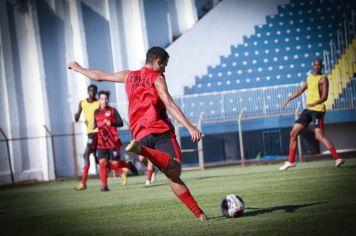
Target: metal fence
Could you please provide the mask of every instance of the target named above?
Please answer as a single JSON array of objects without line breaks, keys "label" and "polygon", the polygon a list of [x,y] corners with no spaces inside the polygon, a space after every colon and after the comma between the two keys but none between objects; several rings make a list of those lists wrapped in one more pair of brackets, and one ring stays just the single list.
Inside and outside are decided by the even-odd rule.
[{"label": "metal fence", "polygon": [[[262,118],[267,116],[286,115],[294,114],[296,108],[298,103],[305,105],[305,97],[301,96],[291,102],[287,108],[281,110],[281,106],[285,100],[301,86],[301,83],[291,84],[273,86],[229,91],[206,93],[191,95],[185,95],[174,98],[175,102],[181,109],[188,119],[197,123],[202,113],[204,122],[209,121],[234,120],[238,117],[241,111],[244,111],[244,118]],[[128,113],[127,115],[128,105],[127,101],[121,103],[115,104],[123,118],[128,120]]]},{"label": "metal fence", "polygon": [[[175,124],[177,136],[181,145],[184,159],[188,160],[190,168],[204,168],[207,159],[211,159],[209,164],[214,165],[238,162],[244,164],[245,159],[254,159],[265,156],[271,156],[286,155],[288,152],[288,144],[290,128],[300,112],[306,107],[306,93],[291,102],[285,109],[280,108],[284,101],[302,85],[301,83],[232,91],[218,92],[194,95],[186,95],[174,98],[175,101],[189,120],[201,129],[204,134],[204,124],[212,124],[223,129],[229,121],[236,123],[235,131],[227,129],[225,135],[210,135],[198,144],[192,144],[186,136],[180,134],[183,129],[172,119]],[[333,110],[356,109],[356,80],[352,79],[346,85],[341,94],[337,96],[333,106]],[[262,120],[267,118],[280,117],[290,117],[288,128],[272,128],[267,126],[257,131],[244,131],[249,129],[250,124],[244,121],[258,119]],[[232,157],[228,160],[224,157],[215,159],[207,157],[212,153],[219,154],[214,152],[218,149],[218,144],[222,139],[221,146],[226,146],[226,142],[238,147],[234,148],[220,148],[220,152],[229,152]],[[306,152],[315,153],[320,151],[315,143],[314,150],[307,150],[301,146],[303,142],[299,142],[298,149],[301,160],[302,149]],[[119,110],[127,110],[128,103],[121,103],[117,105]],[[259,142],[260,147],[256,146],[260,151],[245,150]],[[308,135],[310,140],[312,134],[305,134],[305,139]],[[210,147],[212,143],[214,150]]]},{"label": "metal fence", "polygon": [[[42,126],[38,127],[30,126],[24,126],[20,127],[11,127],[12,130],[0,128],[0,161],[1,165],[0,178],[0,183],[6,183],[8,182],[13,183],[18,181],[21,179],[25,180],[41,178],[39,179],[47,179],[49,176],[43,176],[53,171],[53,167],[49,171],[49,166],[44,163],[39,157],[42,153],[46,153],[51,160],[55,160],[51,154],[51,150],[53,147],[48,139],[51,137],[46,135],[46,129]],[[12,134],[10,136],[10,130]]]},{"label": "metal fence", "polygon": [[[207,137],[201,143],[191,143],[186,131],[175,122],[178,140],[182,146],[183,160],[187,163],[186,167],[204,168],[209,163],[218,163],[222,164],[240,162],[245,159],[249,159],[268,154],[283,154],[286,150],[276,145],[275,149],[269,139],[282,140],[288,140],[288,131],[276,128],[255,133],[242,131],[250,124],[244,122],[254,119],[259,120],[276,117],[294,117],[295,112],[306,106],[304,95],[290,103],[286,109],[281,109],[281,105],[295,90],[299,88],[300,84],[284,85],[224,92],[182,96],[174,98],[178,105],[191,121],[203,131],[206,124],[212,124],[221,125],[230,122],[234,123],[236,127],[227,129],[226,134]],[[20,128],[12,127],[11,132],[19,134],[16,136],[6,133],[6,129],[1,129],[0,140],[0,184],[22,181],[17,177],[19,172],[23,175],[22,179],[37,179],[40,175],[43,180],[61,177],[71,177],[80,175],[82,156],[86,141],[85,123],[76,124],[66,124],[47,126],[25,127]],[[356,109],[356,80],[352,79],[335,102],[333,109]],[[114,104],[124,119],[128,120],[127,112],[128,104],[124,103]],[[124,138],[124,143],[130,139],[127,124],[119,132]],[[258,140],[262,140],[259,145],[262,152],[256,152],[248,147],[255,144]],[[132,158],[131,154],[125,158]],[[19,132],[13,132],[16,128]],[[224,156],[219,157],[222,152]]]}]

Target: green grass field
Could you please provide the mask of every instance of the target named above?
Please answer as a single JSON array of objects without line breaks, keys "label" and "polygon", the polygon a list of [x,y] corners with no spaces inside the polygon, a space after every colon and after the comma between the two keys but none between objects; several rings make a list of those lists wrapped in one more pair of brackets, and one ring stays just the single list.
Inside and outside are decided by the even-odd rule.
[{"label": "green grass field", "polygon": [[[129,186],[122,186],[119,179],[109,180],[110,192],[99,192],[100,181],[94,178],[89,181],[87,190],[78,192],[70,188],[79,181],[70,180],[0,189],[0,235],[7,235],[172,235],[310,235],[356,235],[356,159],[348,159],[344,168],[336,169],[333,161],[317,161],[300,164],[295,168],[283,173],[277,171],[279,165],[263,165],[259,166],[215,168],[202,171],[185,171],[182,175],[194,196],[210,219],[208,222],[197,222],[189,212],[170,191],[163,174],[159,174],[155,185],[148,188],[143,187],[145,176],[129,177]],[[220,211],[220,203],[225,194],[236,193],[244,199],[246,206],[245,214],[239,218],[230,219],[222,217]]]}]

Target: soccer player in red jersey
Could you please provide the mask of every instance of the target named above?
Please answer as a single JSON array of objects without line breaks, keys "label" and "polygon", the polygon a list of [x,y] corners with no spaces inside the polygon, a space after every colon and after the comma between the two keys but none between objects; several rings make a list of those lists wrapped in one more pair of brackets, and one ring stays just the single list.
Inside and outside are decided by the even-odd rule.
[{"label": "soccer player in red jersey", "polygon": [[75,121],[78,122],[82,112],[84,113],[85,121],[87,128],[88,139],[87,144],[83,156],[84,162],[82,180],[78,185],[73,188],[79,190],[85,190],[86,186],[87,178],[90,165],[90,157],[91,152],[96,160],[97,131],[98,130],[93,128],[94,118],[94,111],[99,107],[99,103],[96,98],[97,92],[97,85],[92,84],[87,87],[88,94],[88,98],[84,99],[79,102],[77,113],[74,116]]},{"label": "soccer player in red jersey", "polygon": [[168,61],[169,57],[168,53],[162,48],[158,47],[152,47],[147,52],[145,66],[136,71],[123,71],[115,73],[110,73],[84,68],[76,62],[69,63],[68,68],[80,73],[96,81],[108,81],[126,84],[126,90],[129,102],[129,118],[131,130],[135,139],[126,148],[126,150],[148,158],[152,163],[162,170],[167,177],[169,185],[178,198],[182,201],[198,220],[205,221],[207,217],[198,205],[185,184],[180,178],[181,170],[181,152],[174,133],[174,128],[169,119],[166,112],[167,111],[190,132],[192,141],[197,142],[201,140],[204,136],[199,130],[194,127],[175,103],[168,90],[164,74]]},{"label": "soccer player in red jersey", "polygon": [[136,167],[130,162],[128,163],[120,160],[120,152],[121,142],[117,132],[117,127],[123,127],[123,122],[119,114],[116,109],[108,105],[110,92],[106,91],[99,91],[99,99],[100,107],[94,113],[94,126],[98,128],[98,135],[97,156],[99,160],[100,172],[100,176],[102,184],[101,191],[109,191],[107,184],[107,168],[113,169],[122,176],[124,177],[122,168],[126,168],[130,169],[133,173],[137,172]]}]

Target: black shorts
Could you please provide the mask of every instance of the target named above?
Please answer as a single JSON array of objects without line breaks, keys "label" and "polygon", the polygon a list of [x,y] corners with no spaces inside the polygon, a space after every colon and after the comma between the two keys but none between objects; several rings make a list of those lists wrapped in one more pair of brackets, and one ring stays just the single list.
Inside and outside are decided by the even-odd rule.
[{"label": "black shorts", "polygon": [[301,124],[305,126],[306,128],[312,121],[312,126],[313,128],[317,128],[324,129],[324,118],[325,112],[321,112],[305,109],[304,109],[295,123]]},{"label": "black shorts", "polygon": [[120,152],[121,151],[115,148],[111,149],[106,149],[98,148],[96,151],[97,157],[99,160],[104,158],[108,160],[116,161],[120,161],[121,157]]},{"label": "black shorts", "polygon": [[91,151],[95,151],[97,147],[98,141],[98,137],[97,133],[90,133],[88,134],[87,147],[90,147]]},{"label": "black shorts", "polygon": [[180,148],[175,135],[174,131],[164,132],[166,133],[156,134],[151,134],[145,137],[139,141],[140,144],[150,148],[153,149],[161,151],[167,153],[172,157],[170,158],[175,158],[181,161],[182,157]]}]

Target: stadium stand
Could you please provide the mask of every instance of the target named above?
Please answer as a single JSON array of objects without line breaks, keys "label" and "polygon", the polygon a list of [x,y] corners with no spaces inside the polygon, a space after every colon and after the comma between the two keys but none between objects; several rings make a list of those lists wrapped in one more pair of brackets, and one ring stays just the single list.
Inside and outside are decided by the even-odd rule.
[{"label": "stadium stand", "polygon": [[[221,58],[221,63],[217,65],[208,67],[208,74],[195,78],[196,82],[194,86],[190,87],[185,87],[185,94],[192,94],[261,87],[275,85],[297,83],[304,80],[309,69],[312,61],[316,57],[323,58],[323,50],[330,50],[330,42],[338,43],[338,32],[344,32],[344,21],[351,22],[351,10],[355,9],[356,3],[352,1],[343,0],[339,1],[330,0],[320,1],[313,0],[309,1],[291,1],[290,4],[282,5],[278,6],[278,14],[272,15],[266,17],[266,24],[256,26],[254,35],[244,38],[244,44],[232,45],[230,55]],[[346,39],[343,37],[339,44],[340,49],[346,49]],[[343,51],[338,50],[337,54],[339,58]],[[352,30],[349,37],[353,38],[354,34]],[[335,59],[330,63],[335,64]]]},{"label": "stadium stand", "polygon": [[[198,120],[202,113],[205,121],[212,124],[205,124],[204,131],[209,134],[204,140],[205,146],[221,147],[222,151],[217,153],[212,150],[204,153],[205,162],[217,162],[221,159],[227,161],[231,150],[226,148],[228,141],[238,142],[239,138],[235,137],[234,131],[238,129],[234,123],[242,110],[245,119],[254,119],[251,123],[247,120],[243,121],[245,154],[248,159],[253,159],[260,155],[287,155],[289,126],[293,124],[294,115],[299,103],[301,110],[305,105],[305,98],[302,96],[292,102],[286,110],[281,110],[280,106],[300,85],[305,80],[315,58],[320,58],[324,60],[324,72],[329,76],[330,88],[327,106],[328,110],[347,110],[346,113],[330,112],[327,119],[328,123],[352,122],[354,118],[347,121],[346,117],[352,117],[356,103],[356,81],[355,77],[356,67],[356,45],[354,23],[355,16],[356,2],[345,0],[338,1],[332,0],[315,0],[299,1],[293,0],[288,4],[278,6],[278,14],[266,16],[266,24],[255,26],[255,35],[245,36],[242,44],[231,45],[231,54],[224,56],[220,56],[220,64],[208,66],[206,75],[195,77],[195,85],[184,88],[185,95],[175,100],[191,120]],[[319,153],[321,149],[311,133],[305,133],[302,138],[304,144],[303,153]],[[194,155],[186,153],[183,156],[185,163],[194,163]],[[289,122],[277,117],[282,115],[289,115]],[[267,140],[274,140],[274,144],[266,145]],[[187,140],[182,139],[182,146],[187,145]],[[224,136],[220,130],[225,131]]]}]

